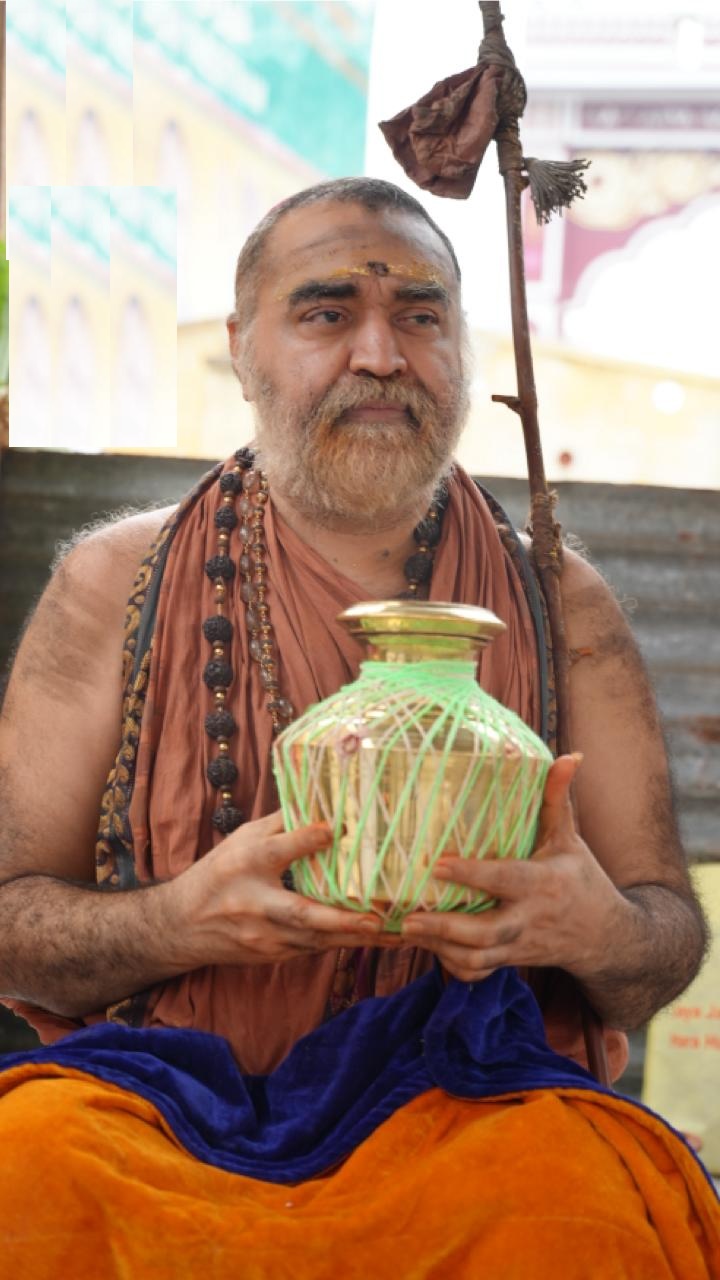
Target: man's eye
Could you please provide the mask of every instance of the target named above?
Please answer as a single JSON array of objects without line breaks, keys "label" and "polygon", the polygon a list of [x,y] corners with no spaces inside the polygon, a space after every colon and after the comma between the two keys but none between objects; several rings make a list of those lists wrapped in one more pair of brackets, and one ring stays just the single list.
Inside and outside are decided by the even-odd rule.
[{"label": "man's eye", "polygon": [[414,313],[404,318],[409,321],[416,327],[430,327],[438,325],[439,321],[437,316],[433,313]]},{"label": "man's eye", "polygon": [[314,311],[304,317],[305,322],[318,322],[330,325],[336,324],[343,319],[343,313],[337,310],[326,308]]}]

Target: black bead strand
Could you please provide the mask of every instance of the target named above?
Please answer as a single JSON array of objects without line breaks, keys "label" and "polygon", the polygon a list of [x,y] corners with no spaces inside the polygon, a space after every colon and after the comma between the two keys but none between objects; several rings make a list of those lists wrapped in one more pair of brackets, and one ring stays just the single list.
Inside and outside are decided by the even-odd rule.
[{"label": "black bead strand", "polygon": [[205,565],[205,571],[208,577],[213,581],[220,579],[227,581],[231,581],[235,575],[235,566],[231,559],[226,555],[217,555],[208,559]]},{"label": "black bead strand", "polygon": [[214,523],[217,528],[224,530],[230,531],[237,526],[238,519],[233,507],[222,505],[216,512],[214,518]]},{"label": "black bead strand", "polygon": [[236,495],[242,491],[242,475],[237,472],[229,471],[222,474],[219,480],[219,488],[224,495]]},{"label": "black bead strand", "polygon": [[229,787],[237,780],[238,774],[237,768],[233,761],[227,756],[219,756],[209,762],[206,771],[207,777],[216,789]]},{"label": "black bead strand", "polygon": [[232,682],[233,676],[232,668],[228,662],[220,658],[213,658],[206,665],[203,672],[203,679],[208,688],[212,689],[229,687]]},{"label": "black bead strand", "polygon": [[206,732],[212,740],[228,739],[235,733],[237,726],[234,718],[230,712],[223,709],[207,714],[204,724]]},{"label": "black bead strand", "polygon": [[432,575],[433,563],[433,555],[428,552],[417,551],[406,560],[404,567],[404,571],[407,578],[412,582],[423,584],[429,582]]},{"label": "black bead strand", "polygon": [[220,832],[225,835],[229,834],[243,823],[244,816],[241,810],[231,805],[224,805],[215,810],[212,816],[212,825]]},{"label": "black bead strand", "polygon": [[233,636],[233,626],[229,619],[219,613],[208,618],[203,622],[202,627],[203,633],[206,639],[212,644],[229,644]]}]

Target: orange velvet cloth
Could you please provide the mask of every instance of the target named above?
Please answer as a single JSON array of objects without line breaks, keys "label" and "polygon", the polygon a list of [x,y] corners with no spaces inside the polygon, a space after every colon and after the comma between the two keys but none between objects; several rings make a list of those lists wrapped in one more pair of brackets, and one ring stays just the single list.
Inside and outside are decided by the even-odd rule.
[{"label": "orange velvet cloth", "polygon": [[661,1122],[621,1099],[574,1090],[542,1091],[486,1101],[458,1101],[435,1088],[396,1112],[337,1169],[295,1186],[281,1186],[230,1174],[198,1161],[183,1150],[154,1106],[136,1095],[78,1072],[26,1063],[0,1076],[0,1145],[16,1157],[0,1162],[4,1274],[26,1280],[116,1280],[162,1280],[206,1276],[219,1280],[368,1280],[478,1280],[709,1280],[720,1275],[720,1214],[717,1201],[691,1153]]}]

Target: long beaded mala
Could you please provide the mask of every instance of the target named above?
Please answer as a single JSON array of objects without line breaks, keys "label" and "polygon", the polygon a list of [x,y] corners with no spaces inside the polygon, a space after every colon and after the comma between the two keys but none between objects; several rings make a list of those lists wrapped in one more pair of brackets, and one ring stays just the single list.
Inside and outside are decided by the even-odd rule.
[{"label": "long beaded mala", "polygon": [[[226,611],[229,586],[235,578],[236,566],[229,553],[230,536],[239,523],[241,596],[244,603],[250,655],[258,665],[275,736],[293,719],[295,712],[289,700],[280,693],[278,650],[270,616],[265,555],[264,511],[268,498],[268,482],[263,472],[255,466],[255,452],[246,447],[235,452],[233,466],[219,477],[220,504],[213,518],[217,532],[217,553],[206,562],[205,571],[213,585],[215,613],[202,623],[203,634],[212,647],[212,656],[203,670],[203,679],[212,694],[213,710],[206,716],[204,728],[217,747],[217,755],[207,764],[207,777],[219,794],[219,804],[212,816],[213,825],[223,834],[232,832],[244,821],[244,814],[233,802],[233,788],[238,776],[237,766],[230,757],[230,741],[238,727],[226,704],[233,675],[229,652],[235,629]],[[430,581],[448,495],[441,490],[412,534],[418,548],[403,565],[408,585],[401,598],[415,598]]]}]

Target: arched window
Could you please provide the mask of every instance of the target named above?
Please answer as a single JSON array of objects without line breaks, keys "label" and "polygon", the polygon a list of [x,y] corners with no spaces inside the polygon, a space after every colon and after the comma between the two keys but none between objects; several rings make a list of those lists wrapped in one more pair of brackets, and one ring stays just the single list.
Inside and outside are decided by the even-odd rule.
[{"label": "arched window", "polygon": [[98,393],[99,374],[95,339],[85,308],[79,297],[72,296],[65,307],[59,345],[59,358],[57,388],[57,419],[55,437],[58,446],[84,452],[95,452],[105,445],[108,425],[102,419]]},{"label": "arched window", "polygon": [[176,195],[177,225],[177,301],[179,315],[185,315],[190,298],[190,284],[188,277],[187,264],[191,257],[192,231],[192,174],[187,145],[182,131],[175,120],[169,120],[164,125],[159,143],[156,176],[158,185],[174,191]]},{"label": "arched window", "polygon": [[160,139],[157,162],[157,183],[176,192],[179,224],[183,224],[190,213],[192,187],[191,170],[187,146],[183,133],[176,121],[170,120],[164,125]]},{"label": "arched window", "polygon": [[18,128],[12,173],[9,179],[15,185],[39,185],[46,186],[52,183],[51,161],[49,147],[41,124],[34,109],[30,108],[23,113]]},{"label": "arched window", "polygon": [[107,144],[102,127],[94,110],[88,109],[83,114],[80,121],[75,142],[73,165],[73,182],[77,185],[107,186],[110,182],[110,162]]},{"label": "arched window", "polygon": [[116,445],[126,447],[143,447],[152,443],[153,425],[152,415],[155,377],[155,358],[151,330],[140,298],[134,296],[127,299],[121,316],[118,347],[117,376],[112,442]]},{"label": "arched window", "polygon": [[51,348],[48,323],[43,306],[37,297],[31,295],[23,302],[18,320],[16,336],[11,353],[11,371],[12,399],[10,429],[10,444],[15,447],[50,447],[54,444],[51,393]]}]

